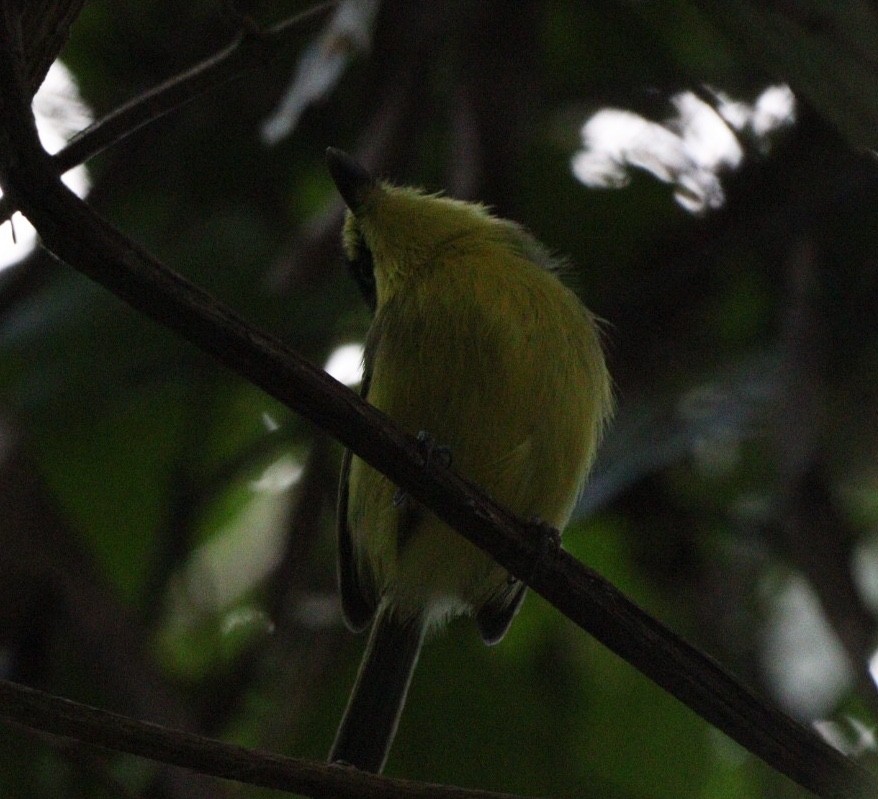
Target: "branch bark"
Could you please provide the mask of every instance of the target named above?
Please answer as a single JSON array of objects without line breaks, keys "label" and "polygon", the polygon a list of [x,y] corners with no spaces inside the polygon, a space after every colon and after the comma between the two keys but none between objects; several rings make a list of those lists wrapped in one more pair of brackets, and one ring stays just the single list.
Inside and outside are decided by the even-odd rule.
[{"label": "branch bark", "polygon": [[415,440],[352,392],[270,336],[254,328],[202,290],[165,267],[88,208],[59,181],[50,158],[40,148],[20,74],[15,22],[6,0],[0,43],[0,184],[40,232],[44,247],[154,320],[170,328],[334,436],[524,581],[572,620],[720,730],[802,786],[824,797],[854,797],[866,791],[878,794],[878,783],[867,771],[835,750],[813,731],[795,721],[732,677],[717,662],[687,643],[635,605],[603,578],[562,550],[545,546],[545,534],[539,527],[521,522],[468,482],[425,455]]},{"label": "branch bark", "polygon": [[225,779],[328,799],[523,799],[516,795],[409,781],[379,776],[349,768],[297,759],[248,749],[190,733],[140,721],[58,697],[7,681],[0,681],[0,717],[31,729],[36,729],[94,746],[138,755]]}]

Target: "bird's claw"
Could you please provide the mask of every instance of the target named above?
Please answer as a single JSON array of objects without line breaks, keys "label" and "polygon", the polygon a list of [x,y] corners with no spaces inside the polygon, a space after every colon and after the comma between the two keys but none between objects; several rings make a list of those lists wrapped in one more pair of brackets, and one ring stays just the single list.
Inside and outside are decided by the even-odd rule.
[{"label": "bird's claw", "polygon": [[[437,462],[442,468],[450,468],[452,461],[452,452],[448,446],[437,445],[427,431],[421,430],[417,435],[418,446],[424,460],[423,466],[426,468]],[[398,508],[404,505],[408,498],[408,493],[399,487],[392,497],[393,506]]]}]

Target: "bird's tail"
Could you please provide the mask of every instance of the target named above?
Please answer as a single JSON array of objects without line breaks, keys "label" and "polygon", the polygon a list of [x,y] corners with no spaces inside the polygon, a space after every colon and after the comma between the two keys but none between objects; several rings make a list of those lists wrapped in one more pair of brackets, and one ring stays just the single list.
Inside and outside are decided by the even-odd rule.
[{"label": "bird's tail", "polygon": [[382,603],[375,618],[357,678],[328,759],[332,762],[344,763],[369,772],[380,773],[385,763],[405,701],[408,689],[424,638],[425,626],[421,618],[401,622],[389,607]]}]

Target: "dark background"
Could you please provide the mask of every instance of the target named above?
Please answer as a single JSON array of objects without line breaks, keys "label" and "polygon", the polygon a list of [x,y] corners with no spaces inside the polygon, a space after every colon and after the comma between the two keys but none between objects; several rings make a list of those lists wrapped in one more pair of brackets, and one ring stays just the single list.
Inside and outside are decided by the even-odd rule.
[{"label": "dark background", "polygon": [[[852,752],[867,749],[878,698],[869,674],[878,597],[878,401],[878,175],[874,158],[878,9],[871,3],[622,2],[389,2],[382,3],[368,50],[342,35],[324,40],[324,52],[350,52],[344,72],[304,113],[295,131],[271,148],[261,142],[260,127],[280,103],[303,50],[321,37],[322,19],[303,25],[298,46],[138,132],[90,162],[93,206],[165,262],[319,365],[337,346],[362,340],[369,316],[340,260],[341,208],[322,161],[326,145],[343,147],[383,176],[487,203],[572,260],[571,283],[606,324],[607,350],[620,410],[565,545],[655,615],[792,713],[824,724]],[[343,628],[334,587],[334,495],[340,448],[278,404],[66,267],[38,253],[0,275],[0,674],[74,699],[260,748],[323,759],[353,680],[363,642]],[[615,798],[798,796],[802,794],[531,595],[505,641],[487,650],[465,619],[425,647],[387,771],[405,777],[539,795]],[[674,187],[638,169],[620,190],[586,188],[570,173],[584,121],[605,106],[627,109],[660,123],[674,116],[672,97],[686,90],[715,105],[717,91],[751,104],[767,86],[785,81],[797,95],[796,122],[764,140],[742,132],[743,163],[721,175],[725,203],[698,215],[674,202]],[[228,45],[243,25],[231,4],[95,0],[86,4],[62,56],[97,116]],[[4,729],[0,742],[0,792],[5,796],[229,796],[261,793],[118,755],[90,756],[22,731]],[[249,3],[255,21],[272,23],[308,6],[292,2]]]}]

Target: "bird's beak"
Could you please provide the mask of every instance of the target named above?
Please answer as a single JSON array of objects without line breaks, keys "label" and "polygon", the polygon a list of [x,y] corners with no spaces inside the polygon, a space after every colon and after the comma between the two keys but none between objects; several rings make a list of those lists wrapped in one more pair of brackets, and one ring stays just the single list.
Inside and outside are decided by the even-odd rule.
[{"label": "bird's beak", "polygon": [[361,208],[366,195],[376,184],[375,180],[367,170],[349,155],[341,150],[329,146],[326,151],[326,159],[329,172],[339,192],[348,208],[356,215]]}]

